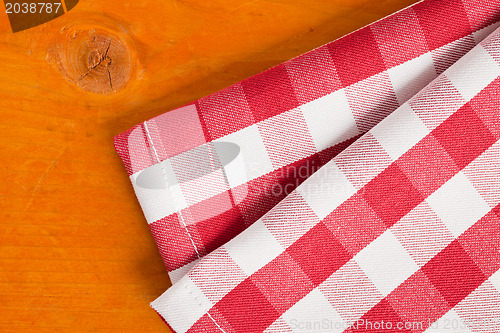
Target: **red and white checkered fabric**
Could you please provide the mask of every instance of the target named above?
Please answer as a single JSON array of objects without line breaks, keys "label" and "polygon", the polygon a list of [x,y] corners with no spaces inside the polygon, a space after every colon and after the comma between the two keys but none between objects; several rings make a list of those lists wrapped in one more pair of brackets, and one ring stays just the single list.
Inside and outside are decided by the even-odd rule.
[{"label": "red and white checkered fabric", "polygon": [[327,332],[358,331],[380,331],[380,325],[409,332],[423,332],[434,322],[441,320],[458,321],[470,331],[500,332],[500,167],[500,27],[430,84],[316,172],[270,211],[240,234],[204,258],[152,305],[177,332],[297,332],[308,324],[328,325]]},{"label": "red and white checkered fabric", "polygon": [[196,102],[147,121],[116,137],[115,145],[124,162],[154,236],[175,285],[152,304],[176,332],[304,332],[379,331],[382,325],[404,325],[396,331],[416,332],[459,328],[463,332],[500,332],[500,278],[499,229],[500,199],[500,35],[497,22],[500,18],[500,1],[426,0],[338,40]]},{"label": "red and white checkered fabric", "polygon": [[[469,0],[431,0],[419,3],[340,39],[184,107],[164,114],[136,126],[115,138],[115,145],[124,163],[173,282],[182,277],[197,260],[231,239],[262,216],[320,167],[402,104],[472,48],[495,28],[500,18],[500,5],[498,1]],[[366,170],[360,164],[359,182],[377,170]],[[220,144],[224,161],[219,161],[214,143]],[[232,143],[236,146],[227,162],[226,154]],[[164,174],[169,177],[169,186],[165,185]]]}]

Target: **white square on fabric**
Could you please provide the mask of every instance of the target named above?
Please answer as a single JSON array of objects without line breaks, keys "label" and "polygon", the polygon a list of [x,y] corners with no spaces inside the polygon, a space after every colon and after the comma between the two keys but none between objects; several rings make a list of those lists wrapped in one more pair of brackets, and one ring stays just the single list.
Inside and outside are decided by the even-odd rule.
[{"label": "white square on fabric", "polygon": [[262,220],[259,220],[253,224],[244,232],[224,245],[224,247],[234,262],[249,276],[257,271],[284,251],[284,249],[278,242],[263,223]]},{"label": "white square on fabric", "polygon": [[462,318],[472,332],[500,332],[500,294],[488,280],[479,286],[453,308],[456,313]]},{"label": "white square on fabric", "polygon": [[424,333],[444,332],[463,333],[472,333],[472,330],[468,329],[463,318],[462,318],[452,309],[449,311],[430,326]]},{"label": "white square on fabric", "polygon": [[361,269],[355,261],[352,259],[336,271],[318,286],[319,289],[334,307],[347,324],[351,324],[361,317],[384,298],[383,297],[372,282]]},{"label": "white square on fabric", "polygon": [[297,333],[302,332],[333,332],[342,332],[347,328],[341,317],[321,292],[316,288],[299,301],[289,309],[281,316],[292,330]]},{"label": "white square on fabric", "polygon": [[335,163],[331,162],[326,164],[296,189],[320,219],[324,218],[343,202],[356,193],[356,190],[350,181],[346,177],[340,168]]},{"label": "white square on fabric", "polygon": [[[255,124],[214,141],[215,142],[228,142],[237,144],[240,149],[241,158],[245,168],[247,181],[257,178],[274,170],[258,128],[259,127]],[[236,186],[241,184],[233,183],[232,187]],[[238,177],[237,179],[243,180],[243,177]]]},{"label": "white square on fabric", "polygon": [[[497,141],[467,166],[463,171],[463,172],[474,186],[477,191],[492,208],[497,206],[500,201],[500,166],[497,161],[500,154],[500,141]],[[488,172],[488,177],[485,177],[485,172]]]},{"label": "white square on fabric", "polygon": [[413,260],[394,235],[388,230],[354,256],[354,260],[382,294],[385,297],[420,268],[417,265]]},{"label": "white square on fabric", "polygon": [[388,73],[398,100],[400,104],[403,104],[435,78],[437,75],[431,53],[429,52],[395,67],[389,68]]},{"label": "white square on fabric", "polygon": [[[370,132],[394,161],[400,157],[412,147],[430,133],[428,129],[419,117],[415,113],[407,103],[406,103],[391,114],[379,124],[374,127]],[[398,124],[398,126],[393,126],[394,122]]]},{"label": "white square on fabric", "polygon": [[334,92],[304,105],[300,106],[311,134],[313,138],[316,148],[320,151],[357,135],[360,133],[357,127],[344,90],[343,89]]},{"label": "white square on fabric", "polygon": [[391,231],[396,237],[419,266],[423,266],[430,260],[447,246],[455,239],[446,226],[428,204],[424,201],[407,214],[399,221],[391,227]]},{"label": "white square on fabric", "polygon": [[499,293],[500,291],[500,270],[497,270],[488,280],[495,288]]},{"label": "white square on fabric", "polygon": [[427,198],[426,201],[455,237],[457,237],[469,228],[487,213],[489,212],[490,208],[486,201],[481,197],[472,184],[462,172],[459,172]]},{"label": "white square on fabric", "polygon": [[[166,182],[160,183],[159,188],[149,188],[137,182],[139,172],[130,176],[131,181],[136,195],[140,204],[146,219],[149,224],[172,214],[179,210],[183,209],[188,206],[185,198],[178,184],[166,187]],[[163,178],[163,174],[159,163],[149,168],[158,172]]]},{"label": "white square on fabric", "polygon": [[300,109],[295,108],[264,120],[257,124],[264,143],[272,163],[275,168],[279,168],[293,163],[318,152],[303,114]]},{"label": "white square on fabric", "polygon": [[487,86],[500,75],[500,66],[486,50],[482,46],[478,45],[473,49],[457,61],[457,63],[444,72],[445,75],[451,82],[465,99],[466,101],[470,100]]},{"label": "white square on fabric", "polygon": [[[162,296],[168,294],[173,295],[172,298],[165,297],[160,297],[151,303],[152,308],[162,315],[164,319],[168,322],[176,321],[176,331],[181,332],[185,332],[214,305],[209,300],[202,291],[197,287],[195,283],[186,276],[178,282],[172,285]],[[170,299],[170,303],[166,301]],[[178,320],[178,318],[182,318],[182,320]]]}]

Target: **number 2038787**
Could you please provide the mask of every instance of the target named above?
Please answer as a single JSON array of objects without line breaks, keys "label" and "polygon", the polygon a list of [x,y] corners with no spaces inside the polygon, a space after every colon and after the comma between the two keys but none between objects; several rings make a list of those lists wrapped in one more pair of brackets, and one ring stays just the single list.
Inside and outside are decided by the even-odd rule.
[{"label": "number 2038787", "polygon": [[31,2],[33,3],[12,3],[6,2],[5,5],[7,14],[17,14],[21,13],[25,14],[32,13],[30,14],[41,13],[57,13],[62,10],[60,1],[59,3],[41,2],[37,3]]}]

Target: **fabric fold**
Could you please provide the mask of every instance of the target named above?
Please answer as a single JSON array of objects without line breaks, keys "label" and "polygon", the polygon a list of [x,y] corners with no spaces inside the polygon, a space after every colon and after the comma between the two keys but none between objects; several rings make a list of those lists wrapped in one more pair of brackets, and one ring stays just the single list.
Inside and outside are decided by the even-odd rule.
[{"label": "fabric fold", "polygon": [[[500,3],[496,1],[462,0],[425,0],[335,41],[207,97],[144,122],[115,138],[115,146],[126,167],[138,198],[173,283],[180,279],[203,257],[233,238],[255,222],[325,164],[400,106],[470,50],[496,28],[500,15]],[[362,164],[352,182],[359,186],[377,170],[366,170]]]},{"label": "fabric fold", "polygon": [[[176,332],[301,332],[314,325],[327,332],[396,330],[406,332],[443,331],[447,322],[455,321],[471,332],[500,332],[500,233],[500,29],[497,29],[412,97],[383,119],[374,117],[377,124],[323,166],[248,228],[200,260],[177,282],[151,305]],[[472,3],[456,1],[424,1],[396,15],[416,13],[423,31],[428,34],[426,23],[438,24],[435,11],[442,4],[478,9],[497,6],[497,2]],[[454,21],[452,26],[434,36],[441,41],[459,30],[460,22]],[[391,17],[365,29],[376,30],[376,26],[390,21]],[[417,13],[433,7],[423,19]],[[335,69],[342,68],[336,60]],[[367,125],[371,118],[365,117]]]}]

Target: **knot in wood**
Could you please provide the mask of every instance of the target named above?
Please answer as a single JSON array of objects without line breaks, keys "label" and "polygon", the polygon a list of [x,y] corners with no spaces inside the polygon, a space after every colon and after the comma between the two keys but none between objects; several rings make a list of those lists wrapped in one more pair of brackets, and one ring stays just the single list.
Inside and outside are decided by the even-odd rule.
[{"label": "knot in wood", "polygon": [[132,68],[132,64],[131,53],[127,44],[115,34],[109,31],[102,29],[93,29],[85,30],[70,28],[65,28],[62,31],[53,48],[49,50],[49,61],[52,61],[69,81],[77,85],[86,91],[105,94],[113,93],[124,87],[130,79]]}]

